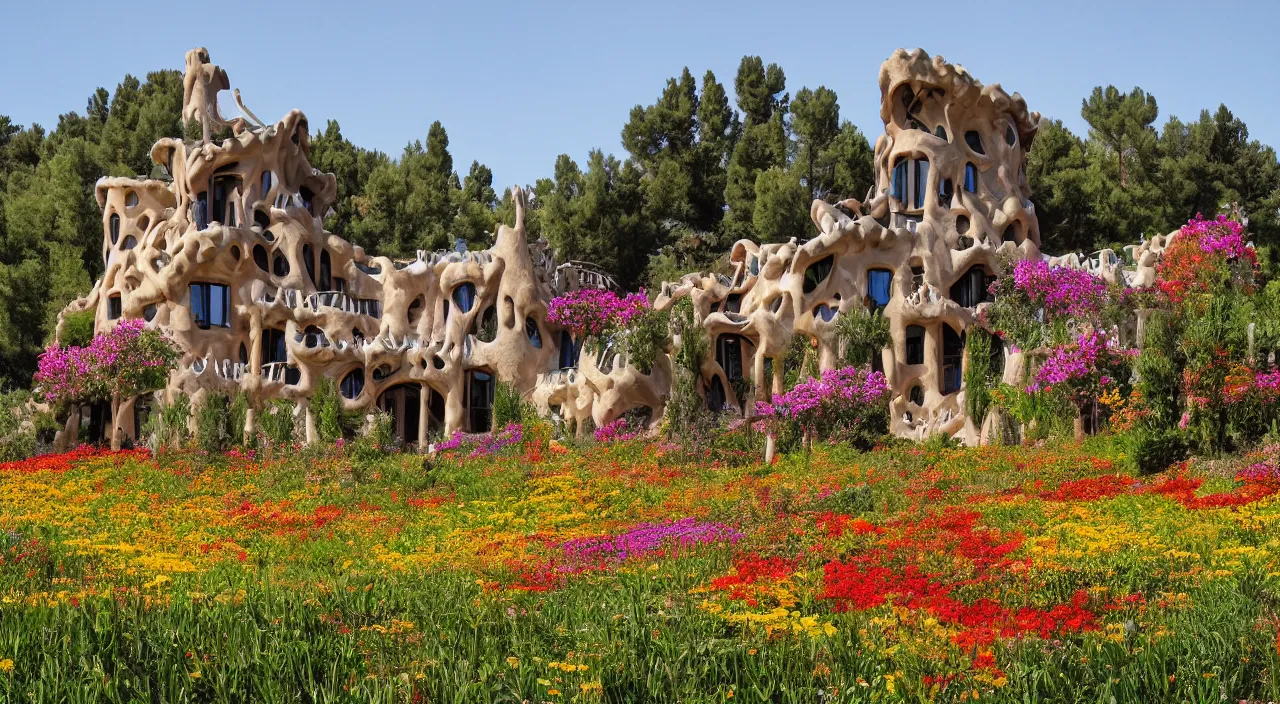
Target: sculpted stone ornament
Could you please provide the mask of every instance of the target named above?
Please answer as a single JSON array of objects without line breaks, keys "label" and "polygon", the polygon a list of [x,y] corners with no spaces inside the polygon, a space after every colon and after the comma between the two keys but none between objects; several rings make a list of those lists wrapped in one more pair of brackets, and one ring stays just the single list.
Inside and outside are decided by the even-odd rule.
[{"label": "sculpted stone ornament", "polygon": [[[158,401],[188,392],[197,406],[210,391],[249,395],[248,433],[270,399],[291,400],[311,442],[317,435],[307,399],[322,375],[337,381],[347,411],[389,411],[399,437],[425,447],[433,434],[491,429],[494,383],[507,380],[544,412],[583,427],[605,425],[629,410],[647,407],[653,428],[660,422],[672,381],[672,360],[660,353],[648,375],[612,350],[578,356],[581,341],[546,321],[547,303],[556,295],[583,287],[611,287],[609,274],[582,262],[557,263],[544,242],[527,242],[524,193],[515,187],[516,222],[499,226],[490,249],[420,252],[408,261],[379,256],[324,230],[323,219],[338,196],[336,178],[311,167],[307,116],[296,110],[267,126],[234,97],[244,119],[224,120],[216,96],[231,84],[200,47],[187,53],[182,119],[202,124],[203,140],[160,139],[150,153],[173,180],[103,177],[95,190],[103,215],[105,273],[89,293],[63,312],[94,310],[96,331],[107,331],[121,318],[141,318],[171,335],[184,354]],[[765,364],[772,364],[773,393],[781,392],[782,363],[795,332],[814,340],[821,369],[837,364],[833,331],[837,316],[863,304],[881,309],[891,322],[892,342],[876,360],[892,386],[892,432],[917,439],[939,432],[977,443],[981,430],[964,414],[963,334],[985,304],[988,285],[1010,259],[1040,257],[1039,232],[1024,165],[1040,121],[1019,95],[979,83],[962,68],[926,54],[899,50],[882,65],[879,78],[885,131],[874,146],[876,184],[863,200],[811,204],[814,231],[781,243],[736,242],[728,254],[729,273],[690,274],[663,286],[653,305],[661,309],[687,296],[713,344],[698,385],[713,409],[740,409],[745,380],[764,390]],[[1055,262],[1096,268],[1104,277],[1129,276],[1109,250],[1093,258],[1058,258]],[[1156,238],[1134,250],[1139,280],[1150,277],[1167,238]],[[1022,364],[1006,353],[1005,378],[1014,382]],[[126,435],[137,436],[134,417],[113,420]],[[212,134],[230,127],[231,136],[215,144]]]}]

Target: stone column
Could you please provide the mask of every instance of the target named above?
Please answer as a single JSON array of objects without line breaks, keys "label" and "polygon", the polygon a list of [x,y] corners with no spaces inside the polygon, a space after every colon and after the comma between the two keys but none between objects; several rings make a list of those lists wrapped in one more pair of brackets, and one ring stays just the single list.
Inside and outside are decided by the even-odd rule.
[{"label": "stone column", "polygon": [[425,450],[428,446],[428,437],[430,410],[430,406],[429,402],[432,391],[429,385],[423,384],[420,389],[419,415],[418,430],[418,445],[420,449]]}]

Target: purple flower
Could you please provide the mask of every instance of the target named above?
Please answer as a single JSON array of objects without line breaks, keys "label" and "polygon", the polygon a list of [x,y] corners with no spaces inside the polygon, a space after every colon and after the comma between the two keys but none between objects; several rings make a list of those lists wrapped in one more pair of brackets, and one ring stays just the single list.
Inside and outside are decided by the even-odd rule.
[{"label": "purple flower", "polygon": [[630,558],[649,554],[668,544],[683,548],[716,542],[726,542],[735,543],[743,537],[741,533],[720,523],[714,522],[702,522],[690,517],[667,523],[641,523],[626,532],[617,535],[573,539],[562,544],[565,553],[571,562],[582,564],[620,563]]}]

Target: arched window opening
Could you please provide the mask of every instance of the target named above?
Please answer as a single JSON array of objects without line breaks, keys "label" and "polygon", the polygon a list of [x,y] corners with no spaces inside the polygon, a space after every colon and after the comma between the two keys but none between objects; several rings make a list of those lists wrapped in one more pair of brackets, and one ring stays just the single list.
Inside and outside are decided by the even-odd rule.
[{"label": "arched window opening", "polygon": [[269,230],[265,230],[262,234],[262,236],[267,242],[272,243],[275,241],[275,235]]},{"label": "arched window opening", "polygon": [[109,224],[111,244],[114,245],[118,243],[120,234],[121,220],[118,214],[113,213],[109,219]]},{"label": "arched window opening", "polygon": [[526,335],[534,348],[542,349],[542,338],[536,321],[531,317],[526,317],[525,326]]},{"label": "arched window opening", "polygon": [[948,138],[947,133],[945,129],[942,125],[938,125],[935,132],[935,136],[947,142]]},{"label": "arched window opening", "polygon": [[193,319],[197,326],[203,329],[214,327],[230,327],[229,312],[230,308],[229,285],[203,282],[194,282],[189,285],[191,311]]},{"label": "arched window opening", "polygon": [[819,318],[825,322],[829,322],[835,318],[837,310],[825,303],[815,306],[814,313],[815,318]]},{"label": "arched window opening", "polygon": [[208,228],[209,224],[208,192],[204,191],[197,194],[192,206],[193,213],[192,214],[198,230],[202,231]]},{"label": "arched window opening", "polygon": [[1004,229],[1002,233],[1002,242],[1013,242],[1015,245],[1021,242],[1020,223],[1015,221],[1008,224]]},{"label": "arched window opening", "polygon": [[940,205],[944,207],[950,207],[954,196],[954,187],[952,179],[944,179],[940,185],[938,194]]},{"label": "arched window opening", "polygon": [[303,206],[308,212],[310,214],[314,216],[313,203],[314,193],[306,185],[299,187],[299,195],[303,202]]},{"label": "arched window opening", "polygon": [[[135,237],[131,235],[125,237],[122,247],[122,249],[127,250],[134,249],[137,245],[137,241]],[[238,261],[238,249],[233,247],[233,255]]]},{"label": "arched window opening", "polygon": [[412,326],[416,325],[420,320],[425,303],[423,295],[418,295],[410,304],[407,311],[407,317],[408,323]]},{"label": "arched window opening", "polygon": [[248,359],[248,354],[246,345],[243,342],[239,344],[238,353],[238,359],[241,364],[247,364],[249,360]]},{"label": "arched window opening", "polygon": [[322,249],[320,256],[320,279],[318,283],[319,290],[326,291],[334,290],[332,287],[332,264],[330,255],[327,249]]},{"label": "arched window opening", "polygon": [[973,307],[984,301],[988,300],[988,290],[990,282],[995,277],[990,277],[981,265],[975,265],[967,270],[952,286],[950,292],[950,298],[963,307]]},{"label": "arched window opening", "polygon": [[270,268],[267,250],[260,244],[253,247],[253,259],[258,268],[264,272],[270,273]]},{"label": "arched window opening", "polygon": [[741,303],[741,294],[739,293],[728,294],[725,304],[725,313],[740,313]]},{"label": "arched window opening", "polygon": [[125,203],[127,207],[134,207],[138,205],[139,201],[137,193],[132,190],[126,191],[126,198]]},{"label": "arched window opening", "polygon": [[264,230],[270,226],[270,219],[267,213],[260,209],[254,209],[254,224],[259,228]]},{"label": "arched window opening", "polygon": [[152,321],[155,317],[157,312],[157,307],[154,303],[145,305],[143,312],[143,318],[148,322]]},{"label": "arched window opening", "polygon": [[978,186],[978,175],[976,166],[971,163],[967,163],[965,167],[964,176],[964,190],[971,193],[976,193]]},{"label": "arched window opening", "polygon": [[905,342],[906,364],[911,365],[924,364],[924,352],[925,330],[922,326],[916,325],[909,325],[906,329]]},{"label": "arched window opening", "polygon": [[1016,145],[1017,137],[1012,124],[1007,124],[1005,134],[1005,140],[1008,146],[1012,146]]},{"label": "arched window opening", "polygon": [[969,217],[964,215],[960,215],[956,217],[955,226],[956,232],[963,235],[963,234],[967,233],[971,225]]},{"label": "arched window opening", "polygon": [[969,148],[975,153],[983,156],[985,153],[980,134],[976,131],[970,130],[965,133],[965,141]]},{"label": "arched window opening", "polygon": [[929,161],[924,158],[899,158],[895,163],[893,174],[892,193],[893,197],[906,206],[915,209],[924,208],[929,171]]},{"label": "arched window opening", "polygon": [[476,293],[476,289],[473,283],[465,282],[455,287],[452,294],[453,300],[459,311],[464,314],[468,313],[474,305]]},{"label": "arched window opening", "polygon": [[469,430],[474,433],[491,431],[492,427],[492,407],[494,391],[494,380],[492,374],[478,370],[472,370],[468,376],[468,410]]},{"label": "arched window opening", "polygon": [[314,252],[313,247],[309,244],[305,244],[302,250],[302,254],[304,266],[307,272],[308,278],[311,282],[313,286],[316,284]]},{"label": "arched window opening", "polygon": [[263,328],[260,340],[260,347],[262,364],[278,363],[287,362],[287,354],[284,330],[272,328]]},{"label": "arched window opening", "polygon": [[942,370],[940,392],[945,395],[958,391],[961,385],[964,344],[964,335],[955,331],[949,324],[943,323],[942,328]]},{"label": "arched window opening", "polygon": [[922,385],[916,384],[911,389],[909,393],[909,402],[919,406],[924,406],[924,391]]},{"label": "arched window opening", "polygon": [[496,307],[490,304],[483,312],[473,331],[473,333],[480,342],[493,342],[496,338],[498,326],[498,317]]},{"label": "arched window opening", "polygon": [[803,290],[806,294],[811,293],[829,277],[833,269],[834,259],[834,255],[829,255],[813,263],[806,269],[803,286]]},{"label": "arched window opening", "polygon": [[719,413],[727,409],[727,397],[724,386],[719,376],[713,376],[707,392],[707,406],[710,411],[714,413]]},{"label": "arched window opening", "polygon": [[925,285],[924,268],[922,264],[912,264],[911,268],[912,276],[912,283],[913,289],[920,289]]},{"label": "arched window opening", "polygon": [[267,199],[269,193],[272,187],[272,173],[269,171],[263,171],[261,175],[261,199],[263,200]]},{"label": "arched window opening", "polygon": [[107,302],[107,316],[109,320],[119,319],[122,315],[122,304],[121,295],[117,293],[110,296]]},{"label": "arched window opening", "polygon": [[285,256],[278,252],[275,256],[273,263],[273,268],[275,275],[283,277],[288,275],[290,271],[290,266]]},{"label": "arched window opening", "polygon": [[881,310],[887,306],[891,298],[891,290],[893,275],[893,271],[883,268],[874,268],[867,271],[867,296],[874,305],[875,310]]},{"label": "arched window opening", "polygon": [[357,398],[363,391],[365,384],[364,370],[357,368],[345,376],[340,383],[340,392],[343,397],[350,400]]},{"label": "arched window opening", "polygon": [[[211,188],[213,195],[211,218],[229,227],[237,227],[234,197],[241,189],[242,179],[234,173],[221,173],[214,175],[211,181]],[[237,164],[230,164],[219,169],[221,171],[235,168]]]},{"label": "arched window opening", "polygon": [[[240,250],[238,246],[233,245],[230,250],[231,255],[233,259],[238,262],[240,259],[241,254]],[[133,248],[126,240],[126,249]],[[128,238],[132,240],[132,237]]]},{"label": "arched window opening", "polygon": [[737,335],[722,335],[717,338],[716,349],[716,361],[724,371],[725,378],[731,382],[743,379],[743,339]]},{"label": "arched window opening", "polygon": [[579,350],[573,339],[571,334],[565,330],[561,330],[559,340],[559,363],[560,369],[571,369],[578,367]]}]

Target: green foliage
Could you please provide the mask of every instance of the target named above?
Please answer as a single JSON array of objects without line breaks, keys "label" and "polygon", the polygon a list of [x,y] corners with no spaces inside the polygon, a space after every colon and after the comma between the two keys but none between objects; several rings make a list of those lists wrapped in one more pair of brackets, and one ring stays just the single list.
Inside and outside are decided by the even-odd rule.
[{"label": "green foliage", "polygon": [[266,441],[268,448],[274,450],[284,450],[294,443],[297,432],[297,421],[294,416],[295,404],[287,399],[275,399],[267,404],[260,416],[258,424],[259,429]]},{"label": "green foliage", "polygon": [[1162,472],[1188,457],[1188,445],[1185,435],[1173,428],[1143,428],[1127,435],[1125,439],[1127,457],[1136,471],[1143,476]]},{"label": "green foliage", "polygon": [[1147,424],[1154,428],[1172,428],[1178,423],[1180,414],[1180,375],[1177,363],[1178,354],[1175,335],[1168,312],[1154,310],[1146,319],[1144,330],[1144,344],[1135,366],[1138,390],[1149,413]]},{"label": "green foliage", "polygon": [[360,413],[343,411],[341,395],[340,397],[336,383],[328,377],[321,377],[315,382],[309,403],[313,414],[319,439],[322,443],[331,444],[339,439],[352,436],[360,421]]},{"label": "green foliage", "polygon": [[188,394],[178,393],[170,403],[160,407],[158,411],[151,414],[144,432],[150,439],[150,445],[155,453],[180,449],[186,445],[190,436],[189,424],[191,419],[191,402]]},{"label": "green foliage", "polygon": [[196,412],[196,446],[202,451],[213,454],[222,452],[232,444],[233,435],[231,431],[232,419],[230,411],[230,402],[226,394],[214,392],[206,395]]},{"label": "green foliage", "polygon": [[64,325],[60,341],[63,346],[75,346],[82,347],[88,345],[94,336],[94,309],[65,314]]},{"label": "green foliage", "polygon": [[980,326],[974,325],[966,330],[966,363],[964,375],[964,382],[966,398],[966,412],[975,425],[981,427],[992,402],[991,389],[997,380],[997,372],[992,363],[992,353],[1001,343],[998,338]]},{"label": "green foliage", "polygon": [[686,297],[677,301],[670,309],[671,332],[679,339],[673,361],[673,378],[664,418],[667,436],[677,438],[689,445],[704,427],[712,422],[712,416],[698,390],[702,362],[710,350],[710,342],[705,330],[698,321],[690,298]]},{"label": "green foliage", "polygon": [[665,352],[669,338],[669,325],[670,313],[649,308],[632,322],[622,337],[621,346],[631,363],[643,374],[651,374],[655,363],[659,355]]},{"label": "green foliage", "polygon": [[536,410],[515,385],[504,381],[499,380],[495,386],[492,410],[493,414],[493,428],[498,431],[511,423],[524,423],[536,417]]},{"label": "green foliage", "polygon": [[229,429],[232,445],[239,445],[245,443],[245,430],[248,412],[251,407],[251,401],[247,393],[241,389],[233,398],[229,409],[230,419]]},{"label": "green foliage", "polygon": [[891,342],[889,321],[880,310],[869,310],[863,306],[855,304],[840,312],[836,319],[835,334],[841,358],[847,366],[865,367]]},{"label": "green foliage", "polygon": [[58,426],[49,413],[35,411],[30,404],[32,393],[23,389],[0,393],[0,462],[8,462],[26,459],[41,450],[42,437],[51,439],[53,433],[57,431]]}]

